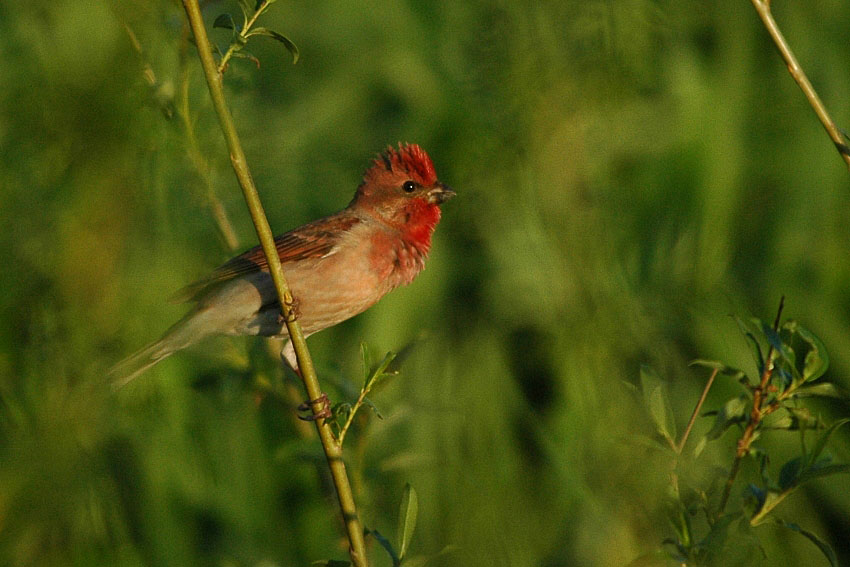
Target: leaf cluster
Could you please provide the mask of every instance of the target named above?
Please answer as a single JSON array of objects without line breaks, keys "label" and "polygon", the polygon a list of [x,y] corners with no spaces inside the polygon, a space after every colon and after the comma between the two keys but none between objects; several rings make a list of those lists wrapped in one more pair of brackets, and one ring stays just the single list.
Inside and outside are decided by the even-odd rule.
[{"label": "leaf cluster", "polygon": [[229,60],[233,57],[247,59],[255,63],[259,69],[260,64],[258,58],[243,50],[252,36],[263,36],[271,38],[281,43],[289,52],[293,59],[293,64],[298,62],[299,51],[296,45],[289,38],[278,32],[265,27],[254,26],[258,19],[276,0],[257,0],[255,4],[249,0],[238,0],[238,4],[242,13],[242,25],[237,27],[233,16],[228,13],[222,13],[214,20],[213,27],[228,29],[232,31],[229,47],[223,53],[217,46],[213,47],[222,56],[219,65],[219,75],[226,70]]},{"label": "leaf cluster", "polygon": [[[815,534],[794,523],[774,517],[777,506],[803,484],[837,474],[850,472],[850,464],[835,464],[825,450],[828,442],[838,428],[849,422],[849,417],[828,424],[801,403],[807,398],[826,397],[848,400],[850,396],[834,384],[821,381],[829,366],[829,356],[820,339],[796,321],[788,320],[779,326],[778,322],[771,327],[758,319],[736,320],[752,354],[758,374],[753,375],[719,361],[695,360],[692,365],[713,371],[707,389],[716,376],[739,383],[740,391],[717,408],[700,414],[713,420],[713,424],[688,453],[683,452],[691,426],[677,439],[675,417],[665,383],[651,368],[643,367],[640,373],[640,399],[654,427],[656,437],[649,446],[662,449],[672,460],[670,499],[666,506],[675,537],[666,539],[658,553],[686,565],[714,565],[726,559],[731,541],[738,548],[758,549],[764,555],[754,528],[768,521],[804,536],[814,543],[832,565],[837,566],[836,555],[829,545]],[[729,429],[738,429],[739,435],[731,453],[731,463],[727,468],[709,464],[716,472],[711,474],[707,487],[681,472],[704,461],[703,452],[708,443],[720,440]],[[754,442],[769,431],[793,431],[800,436],[800,453],[780,465],[778,475],[772,474],[767,450]],[[758,471],[757,479],[741,489],[743,496],[737,509],[725,510],[730,492],[738,483],[739,468],[743,459],[752,459]],[[705,394],[694,410],[694,419],[699,414]]]}]

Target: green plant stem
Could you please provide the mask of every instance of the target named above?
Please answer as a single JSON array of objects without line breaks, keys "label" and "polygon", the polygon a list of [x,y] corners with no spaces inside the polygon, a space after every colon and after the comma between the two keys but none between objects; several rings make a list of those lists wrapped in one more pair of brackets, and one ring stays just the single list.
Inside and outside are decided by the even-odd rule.
[{"label": "green plant stem", "polygon": [[844,137],[830,116],[826,108],[804,72],[774,19],[771,12],[770,0],[751,0],[752,3],[764,25],[777,47],[791,75],[800,87],[834,144],[845,163],[850,169],[850,150]]},{"label": "green plant stem", "polygon": [[[323,409],[320,399],[322,394],[312,361],[300,325],[293,315],[293,299],[285,279],[270,227],[248,168],[246,158],[231,115],[226,105],[222,85],[222,77],[216,66],[197,0],[182,0],[193,33],[201,62],[214,106],[228,146],[232,165],[240,184],[262,247],[268,262],[269,270],[277,291],[285,323],[296,354],[301,377],[312,405],[314,416],[318,416]],[[318,417],[315,421],[337,493],[350,545],[349,553],[355,567],[368,567],[363,530],[358,517],[354,500],[342,457],[341,447],[334,437],[330,426],[325,419]]]},{"label": "green plant stem", "polygon": [[352,424],[357,413],[363,404],[371,388],[363,388],[360,393],[347,418],[346,421],[340,430],[338,437],[338,441],[341,446],[343,444],[347,432]]}]

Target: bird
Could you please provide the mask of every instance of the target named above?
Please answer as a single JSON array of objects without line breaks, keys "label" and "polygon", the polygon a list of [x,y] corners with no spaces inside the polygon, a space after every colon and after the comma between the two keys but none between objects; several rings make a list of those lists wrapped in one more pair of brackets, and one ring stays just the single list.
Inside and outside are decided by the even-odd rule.
[{"label": "bird", "polygon": [[[411,283],[423,269],[431,247],[432,235],[441,217],[441,205],[457,193],[438,180],[432,160],[419,145],[398,143],[398,148],[389,147],[372,160],[349,204],[340,211],[277,236],[274,241],[284,274],[295,302],[295,311],[305,337],[342,322],[368,309],[394,288]],[[110,372],[115,387],[121,387],[170,355],[213,335],[252,335],[289,338],[263,248],[257,246],[231,259],[202,279],[183,288],[172,298],[176,301],[192,302],[192,308],[157,340],[115,365]],[[291,342],[287,340],[281,355],[297,373],[297,362]]]}]

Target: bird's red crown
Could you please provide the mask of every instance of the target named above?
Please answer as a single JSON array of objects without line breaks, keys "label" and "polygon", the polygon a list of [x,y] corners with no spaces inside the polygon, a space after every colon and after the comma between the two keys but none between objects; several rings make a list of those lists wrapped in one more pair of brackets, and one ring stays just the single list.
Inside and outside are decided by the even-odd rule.
[{"label": "bird's red crown", "polygon": [[438,180],[432,161],[425,151],[417,144],[399,144],[398,150],[389,145],[387,150],[374,160],[373,170],[382,170],[392,173],[404,171],[419,183],[425,186],[430,186]]}]

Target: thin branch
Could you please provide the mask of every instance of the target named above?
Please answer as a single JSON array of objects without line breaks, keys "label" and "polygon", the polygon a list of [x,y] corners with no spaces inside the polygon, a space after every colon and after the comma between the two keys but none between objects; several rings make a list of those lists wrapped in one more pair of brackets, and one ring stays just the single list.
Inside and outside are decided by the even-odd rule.
[{"label": "thin branch", "polygon": [[301,377],[317,418],[315,422],[329,466],[338,497],[350,544],[349,552],[353,563],[356,567],[368,567],[364,538],[342,456],[341,446],[334,437],[329,423],[320,416],[322,394],[313,364],[299,323],[293,315],[293,298],[285,279],[270,227],[247,165],[247,161],[231,115],[224,98],[221,75],[218,71],[197,0],[182,0],[191,27],[212,100],[229,149],[231,162],[241,187],[269,266],[269,271],[275,285],[290,339],[295,351]]},{"label": "thin branch", "polygon": [[675,449],[677,454],[681,454],[700,411],[707,397],[709,391],[715,379],[719,372],[719,368],[715,368],[710,376],[698,401],[692,413],[689,421],[680,441]]},{"label": "thin branch", "polygon": [[[731,490],[739,470],[742,459],[749,453],[754,438],[754,434],[762,419],[771,412],[770,406],[763,408],[762,406],[774,368],[774,360],[775,348],[770,345],[759,385],[754,388],[753,395],[753,403],[749,421],[737,445],[735,457],[729,475],[726,482],[718,510],[718,515],[723,513],[731,493]],[[784,304],[784,299],[782,295],[773,326],[773,331],[778,331]]]},{"label": "thin branch", "polygon": [[770,0],[751,0],[751,1],[764,25],[777,47],[788,68],[789,72],[802,90],[834,144],[845,163],[850,169],[850,149],[845,138],[840,130],[833,121],[828,112],[790,48],[771,13]]}]

